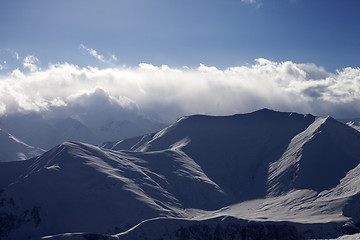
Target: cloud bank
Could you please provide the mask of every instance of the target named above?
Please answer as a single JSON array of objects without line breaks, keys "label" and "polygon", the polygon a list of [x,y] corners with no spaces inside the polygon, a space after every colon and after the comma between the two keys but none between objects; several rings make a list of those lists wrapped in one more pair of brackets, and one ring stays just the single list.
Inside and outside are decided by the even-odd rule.
[{"label": "cloud bank", "polygon": [[37,58],[25,60],[31,71],[26,73],[17,68],[10,74],[0,76],[0,114],[12,114],[35,111],[45,114],[71,116],[78,114],[99,115],[104,116],[117,114],[120,118],[131,118],[141,114],[165,122],[170,122],[183,115],[198,114],[224,115],[248,112],[263,108],[269,108],[284,111],[291,111],[321,115],[331,115],[335,117],[351,117],[360,116],[360,68],[346,68],[331,74],[324,69],[313,64],[298,64],[290,61],[282,62],[275,62],[264,59],[256,59],[253,65],[238,66],[221,69],[200,64],[198,68],[173,68],[166,65],[159,66],[143,63],[136,67],[125,67],[100,68],[91,67],[81,68],[70,63],[54,64],[49,65],[47,69],[40,69],[36,67]]}]

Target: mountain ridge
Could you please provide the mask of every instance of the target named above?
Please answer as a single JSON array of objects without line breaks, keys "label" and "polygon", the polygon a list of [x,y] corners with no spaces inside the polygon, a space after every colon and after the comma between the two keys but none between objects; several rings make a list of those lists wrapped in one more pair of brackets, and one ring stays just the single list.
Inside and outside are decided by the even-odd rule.
[{"label": "mountain ridge", "polygon": [[45,152],[43,149],[37,148],[29,145],[23,142],[12,135],[8,133],[1,129],[0,130],[0,162],[4,162],[17,161],[25,160],[41,154]]}]

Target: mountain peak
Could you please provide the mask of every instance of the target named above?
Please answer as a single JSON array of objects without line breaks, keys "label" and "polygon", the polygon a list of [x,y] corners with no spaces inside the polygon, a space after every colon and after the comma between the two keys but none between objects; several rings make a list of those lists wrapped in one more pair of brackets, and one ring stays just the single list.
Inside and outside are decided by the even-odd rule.
[{"label": "mountain peak", "polygon": [[328,190],[339,182],[349,170],[359,165],[360,153],[358,146],[360,142],[360,133],[344,124],[339,122],[329,116],[324,118],[319,117],[305,130],[294,137],[280,159],[270,165],[268,184],[268,191],[272,194],[281,194],[294,188],[299,189],[308,188],[319,192],[324,190]]},{"label": "mountain peak", "polygon": [[[300,117],[307,117],[314,118],[316,117],[311,114],[302,114],[294,112],[283,112],[274,110],[272,109],[265,108],[249,113],[250,114],[256,115],[258,117],[272,117],[276,116],[281,117],[279,116],[288,117],[292,117],[296,116]],[[244,115],[246,115],[245,113]]]},{"label": "mountain peak", "polygon": [[278,112],[280,111],[276,111],[272,109],[267,108],[263,108],[258,110],[253,112],[254,113],[267,113],[265,112],[269,113],[273,113]]},{"label": "mountain peak", "polygon": [[338,121],[332,117],[330,116],[329,116],[325,117],[324,125],[325,124],[339,124],[344,125],[344,124]]},{"label": "mountain peak", "polygon": [[293,137],[305,130],[315,121],[315,117],[311,115],[304,115],[293,113],[285,113],[267,109],[263,109],[252,113],[227,116],[218,116],[196,115],[190,116],[179,120],[173,124],[154,135],[152,139],[144,143],[138,150],[143,152],[160,151],[168,149],[186,139],[187,145],[181,145],[181,150],[200,165],[208,176],[212,179],[214,179],[225,192],[234,198],[239,200],[250,199],[256,197],[263,197],[265,194],[265,187],[268,164],[279,159]]}]

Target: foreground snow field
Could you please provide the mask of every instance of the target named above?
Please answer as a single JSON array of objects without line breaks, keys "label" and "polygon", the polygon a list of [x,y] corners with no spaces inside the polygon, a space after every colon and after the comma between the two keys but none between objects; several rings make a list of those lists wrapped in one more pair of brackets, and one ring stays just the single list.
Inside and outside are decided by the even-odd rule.
[{"label": "foreground snow field", "polygon": [[285,113],[264,109],[253,113],[222,117],[197,115],[182,118],[168,127],[156,133],[117,142],[103,144],[99,147],[84,143],[66,142],[35,158],[23,162],[0,163],[0,173],[7,173],[6,177],[0,177],[0,239],[111,239],[311,239],[338,238],[345,234],[359,233],[360,215],[360,132],[329,117],[325,118],[293,113]]}]

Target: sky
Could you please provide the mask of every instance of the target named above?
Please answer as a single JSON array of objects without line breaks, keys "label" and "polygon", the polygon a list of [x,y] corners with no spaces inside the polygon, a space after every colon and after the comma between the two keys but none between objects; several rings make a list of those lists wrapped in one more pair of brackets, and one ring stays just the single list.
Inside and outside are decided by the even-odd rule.
[{"label": "sky", "polygon": [[293,111],[340,118],[360,116],[360,0],[186,0],[180,1],[166,0],[88,0],[84,1],[24,0],[0,0],[0,114],[27,113],[33,111],[53,115],[65,114],[64,108],[79,104],[89,111],[97,100],[104,100],[103,108],[112,111],[117,108],[145,115],[163,122],[170,122],[183,115],[200,113],[204,114],[221,115],[249,112],[264,107],[282,111]]}]

